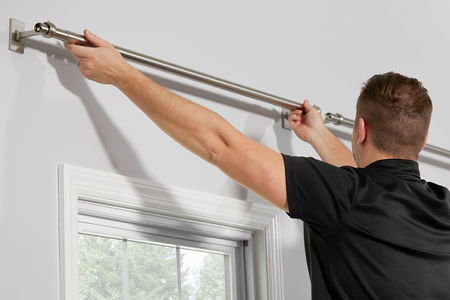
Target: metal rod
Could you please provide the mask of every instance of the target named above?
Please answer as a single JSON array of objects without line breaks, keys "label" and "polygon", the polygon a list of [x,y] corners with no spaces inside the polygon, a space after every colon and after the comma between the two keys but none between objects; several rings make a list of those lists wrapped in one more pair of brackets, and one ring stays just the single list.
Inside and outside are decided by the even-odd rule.
[{"label": "metal rod", "polygon": [[[165,71],[183,76],[204,83],[239,94],[281,107],[291,110],[295,109],[302,108],[301,104],[295,101],[280,97],[267,93],[242,85],[200,72],[171,63],[118,46],[113,45],[124,58],[135,62],[153,67]],[[41,23],[37,23],[32,31],[16,31],[16,40],[40,34],[47,38],[54,38],[66,42],[74,42],[89,45],[89,43],[84,36],[67,30],[60,29],[50,22],[45,22]],[[324,118],[325,123],[332,123],[336,125],[342,125],[351,128],[354,126],[354,121],[344,117],[340,114],[334,113],[327,113]],[[426,144],[424,150],[443,156],[450,157],[450,151],[430,144]]]},{"label": "metal rod", "polygon": [[[326,113],[324,120],[325,123],[331,123],[337,125],[342,125],[351,128],[353,128],[354,124],[354,120],[349,119],[344,117],[340,114],[336,113]],[[424,150],[440,155],[448,157],[450,157],[450,151],[443,148],[428,144],[426,144],[424,148]]]},{"label": "metal rod", "polygon": [[423,149],[429,152],[433,152],[432,153],[448,157],[450,157],[450,151],[443,148],[428,144],[427,143]]},{"label": "metal rod", "polygon": [[340,114],[336,113],[326,113],[324,118],[324,122],[327,123],[332,123],[336,125],[342,125],[351,128],[353,128],[354,124],[354,121],[350,119],[344,117]]},{"label": "metal rod", "polygon": [[[132,61],[157,68],[161,70],[173,73],[223,89],[268,103],[289,109],[301,108],[301,104],[295,101],[280,97],[267,93],[242,85],[216,77],[187,68],[168,62],[146,55],[118,46],[114,46],[124,58]],[[49,22],[44,23],[37,23],[35,26],[35,31],[48,38],[55,38],[62,41],[83,43],[88,45],[88,41],[82,35],[58,28],[53,24]]]}]

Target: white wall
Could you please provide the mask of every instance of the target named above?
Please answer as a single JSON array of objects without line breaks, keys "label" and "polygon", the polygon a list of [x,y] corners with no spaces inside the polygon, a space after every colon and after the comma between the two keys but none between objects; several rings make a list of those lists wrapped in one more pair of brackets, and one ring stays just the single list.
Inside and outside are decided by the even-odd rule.
[{"label": "white wall", "polygon": [[[187,152],[158,130],[145,116],[114,88],[89,82],[82,78],[70,57],[55,40],[29,39],[23,56],[7,50],[8,19],[12,17],[24,21],[28,30],[37,22],[50,20],[61,28],[79,32],[85,27],[118,45],[285,97],[296,99],[308,98],[323,109],[353,117],[355,100],[362,83],[373,74],[392,70],[420,78],[429,90],[434,101],[434,114],[430,132],[429,143],[450,149],[446,111],[450,109],[448,79],[450,36],[449,2],[443,1],[302,1],[150,1],[58,1],[34,2],[21,0],[1,1],[0,16],[0,139],[0,299],[58,299],[57,198],[57,164],[67,163],[142,178],[161,183],[244,199],[261,200],[229,180],[219,171]],[[189,98],[220,113],[242,132],[268,146],[288,154],[315,155],[309,146],[296,140],[290,132],[281,129],[277,108],[180,78],[140,67]],[[282,217],[282,234],[286,299],[310,299],[309,286],[302,241],[301,222]],[[422,176],[449,187],[450,160],[428,155],[427,162],[421,164]],[[339,127],[338,132],[345,136],[350,131]]]}]

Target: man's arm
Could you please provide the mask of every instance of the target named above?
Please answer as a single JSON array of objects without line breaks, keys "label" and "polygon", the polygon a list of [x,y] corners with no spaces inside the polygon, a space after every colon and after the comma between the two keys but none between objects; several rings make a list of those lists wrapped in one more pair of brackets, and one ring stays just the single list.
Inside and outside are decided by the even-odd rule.
[{"label": "man's arm", "polygon": [[160,128],[182,145],[202,158],[215,165],[232,178],[247,188],[255,192],[276,206],[286,211],[288,210],[285,180],[284,164],[282,155],[258,143],[243,135],[217,114],[167,90],[129,65],[115,49],[112,45],[89,32],[85,31],[85,36],[94,47],[87,47],[66,43],[66,47],[77,59],[80,70],[87,78],[101,83],[112,84],[116,86],[142,110]]},{"label": "man's arm", "polygon": [[304,141],[310,143],[323,161],[339,167],[344,166],[351,166],[356,167],[356,163],[352,153],[345,145],[326,128],[321,115],[306,99],[303,105],[303,110],[294,110],[291,114],[289,121],[292,128],[298,137]]}]

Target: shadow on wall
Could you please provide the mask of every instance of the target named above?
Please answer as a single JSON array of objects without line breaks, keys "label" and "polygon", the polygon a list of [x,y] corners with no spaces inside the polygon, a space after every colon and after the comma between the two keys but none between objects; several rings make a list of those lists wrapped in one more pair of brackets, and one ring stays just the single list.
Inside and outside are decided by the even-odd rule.
[{"label": "shadow on wall", "polygon": [[[88,85],[86,80],[78,70],[75,59],[63,48],[55,45],[35,40],[26,40],[26,46],[37,50],[47,54],[48,61],[55,69],[62,85],[73,94],[79,97],[87,111],[102,144],[114,168],[118,173],[125,174],[147,180],[152,180],[151,175],[142,166],[135,151],[126,138],[105,112],[95,97]],[[182,83],[149,73],[145,74],[164,86],[170,89],[187,94],[230,106],[253,113],[259,116],[249,116],[244,133],[259,142],[262,138],[266,128],[271,121],[263,119],[259,115],[274,119],[280,119],[280,112],[276,109],[268,109],[254,104],[242,102],[233,98]],[[242,199],[246,199],[247,195],[247,190],[239,185],[235,184],[238,193]],[[258,130],[250,132],[254,127]],[[226,188],[232,188],[228,184]],[[281,146],[282,142],[278,144]]]},{"label": "shadow on wall", "polygon": [[75,66],[77,61],[64,49],[31,39],[26,45],[43,52],[47,54],[48,61],[55,69],[61,84],[69,91],[80,98],[93,124],[97,134],[114,168],[119,172],[123,172],[142,179],[150,179],[150,175],[142,168],[142,165],[138,158],[136,153],[126,138],[120,131],[114,123],[105,112],[95,97],[88,85],[86,80]]},{"label": "shadow on wall", "polygon": [[427,156],[422,152],[419,156],[418,161],[441,168],[442,168],[448,171],[449,169],[450,171],[450,163],[434,158]]},{"label": "shadow on wall", "polygon": [[[5,43],[0,43],[3,47],[1,56],[4,86],[9,85],[12,93],[6,97],[3,93],[1,108],[8,111],[3,111],[5,119],[0,127],[2,148],[0,160],[2,167],[0,178],[0,230],[3,242],[0,252],[2,269],[8,268],[8,275],[0,274],[1,279],[0,287],[2,298],[28,299],[32,293],[38,295],[56,295],[54,287],[50,283],[58,278],[56,264],[57,251],[53,245],[56,230],[54,214],[57,211],[51,200],[54,194],[49,194],[51,182],[50,172],[54,172],[57,168],[49,168],[49,151],[50,137],[45,133],[49,126],[46,122],[45,99],[43,91],[45,84],[42,70],[46,65],[33,54],[21,58],[15,53],[8,51]],[[7,41],[5,33],[0,33],[1,41]],[[22,288],[20,282],[27,282],[27,288]]]},{"label": "shadow on wall", "polygon": [[351,141],[352,134],[348,132],[340,130],[339,129],[328,126],[327,128],[337,137],[344,140],[349,141]]}]

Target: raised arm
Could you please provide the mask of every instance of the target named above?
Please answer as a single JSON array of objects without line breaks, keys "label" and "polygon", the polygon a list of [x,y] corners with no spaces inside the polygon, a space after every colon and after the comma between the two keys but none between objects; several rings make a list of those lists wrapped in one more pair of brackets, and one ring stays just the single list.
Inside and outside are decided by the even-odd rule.
[{"label": "raised arm", "polygon": [[303,110],[294,110],[291,114],[289,121],[292,128],[299,138],[311,144],[323,161],[339,167],[342,166],[351,166],[356,167],[356,163],[352,153],[344,144],[327,129],[319,112],[310,104],[308,100],[305,100],[303,106]]},{"label": "raised arm", "polygon": [[182,145],[202,158],[218,167],[225,173],[245,187],[252,190],[276,206],[284,210],[288,210],[287,203],[283,157],[280,154],[248,138],[235,129],[227,121],[217,114],[180,96],[175,94],[161,86],[135,69],[125,61],[112,45],[89,32],[85,30],[84,35],[94,47],[88,47],[72,44],[65,44],[66,48],[76,57],[81,72],[89,79],[102,83],[115,85],[147,115],[157,126]]}]

